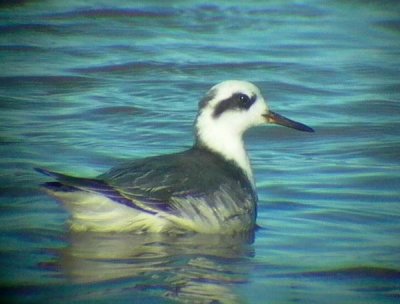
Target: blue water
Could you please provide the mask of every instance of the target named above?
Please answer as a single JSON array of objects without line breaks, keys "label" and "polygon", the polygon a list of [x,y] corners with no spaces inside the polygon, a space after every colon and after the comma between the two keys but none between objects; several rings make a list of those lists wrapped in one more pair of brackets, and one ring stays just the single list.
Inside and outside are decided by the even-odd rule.
[{"label": "blue water", "polygon": [[[400,295],[400,5],[398,1],[230,1],[205,4],[200,1],[142,1],[75,1],[1,1],[0,8],[0,270],[1,297],[9,303],[378,303],[399,303]],[[251,80],[259,86],[273,110],[314,127],[317,133],[309,134],[274,126],[257,128],[247,133],[246,140],[256,178],[259,197],[258,224],[262,227],[255,235],[231,237],[193,235],[185,236],[73,233],[64,225],[68,215],[60,205],[39,190],[39,184],[48,180],[31,169],[37,166],[82,176],[95,176],[123,160],[179,151],[192,145],[192,125],[200,98],[211,86],[226,79]]]}]

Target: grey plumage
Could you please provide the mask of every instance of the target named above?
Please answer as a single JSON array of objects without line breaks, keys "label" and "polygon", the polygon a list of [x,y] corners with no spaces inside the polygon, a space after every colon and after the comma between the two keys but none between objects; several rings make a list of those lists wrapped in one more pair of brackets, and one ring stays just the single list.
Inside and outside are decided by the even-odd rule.
[{"label": "grey plumage", "polygon": [[[51,182],[43,185],[57,197],[57,192],[68,193],[82,191],[99,193],[115,202],[139,212],[146,213],[150,216],[158,216],[165,220],[170,222],[166,231],[180,232],[184,230],[205,231],[226,231],[230,232],[247,231],[254,229],[256,214],[257,195],[248,179],[241,169],[234,163],[225,159],[203,147],[195,146],[189,150],[179,153],[151,157],[124,163],[93,179],[73,177],[45,170],[39,169],[42,173],[58,178],[59,182]],[[176,222],[176,218],[193,223],[184,229]],[[147,223],[136,231],[152,230]]]},{"label": "grey plumage", "polygon": [[[112,169],[99,177],[125,197],[137,203],[142,208],[157,212],[167,212],[179,216],[185,216],[196,215],[205,219],[209,216],[210,211],[221,221],[221,225],[229,226],[229,221],[235,218],[239,218],[247,223],[247,230],[252,228],[255,221],[256,194],[249,181],[240,168],[233,163],[224,159],[220,156],[204,148],[195,146],[191,149],[180,153],[151,157],[127,163]],[[209,209],[205,212],[197,208],[198,200],[202,200]],[[217,211],[223,206],[224,212]]]}]

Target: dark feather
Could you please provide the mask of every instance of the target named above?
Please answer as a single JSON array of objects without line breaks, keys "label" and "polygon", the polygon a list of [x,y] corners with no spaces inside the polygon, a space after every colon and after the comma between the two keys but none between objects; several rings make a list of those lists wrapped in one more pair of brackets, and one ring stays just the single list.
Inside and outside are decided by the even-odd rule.
[{"label": "dark feather", "polygon": [[71,176],[51,171],[46,169],[40,168],[35,168],[35,170],[45,175],[47,175],[57,179],[57,182],[48,182],[43,184],[44,187],[52,191],[59,192],[88,191],[97,192],[114,201],[132,208],[136,209],[140,211],[149,213],[154,214],[154,212],[142,208],[138,206],[130,199],[128,199],[123,196],[117,191],[102,181],[97,179],[83,178]]},{"label": "dark feather", "polygon": [[[57,183],[46,184],[49,189],[55,191],[62,191],[75,188],[80,190],[97,192],[119,203],[144,212],[155,214],[161,211],[179,215],[181,206],[176,206],[175,202],[187,199],[191,209],[195,210],[197,207],[193,198],[201,199],[212,210],[219,208],[224,198],[220,192],[223,187],[224,194],[229,196],[226,201],[235,202],[235,206],[224,206],[228,209],[237,210],[244,209],[255,216],[255,209],[257,197],[248,179],[241,169],[232,162],[227,161],[217,154],[211,152],[204,148],[194,147],[192,149],[179,153],[146,158],[125,163],[112,169],[96,178],[82,178],[70,176],[39,168],[35,170],[39,172],[57,179]],[[231,216],[236,216],[235,210]],[[246,205],[251,207],[241,208]]]}]

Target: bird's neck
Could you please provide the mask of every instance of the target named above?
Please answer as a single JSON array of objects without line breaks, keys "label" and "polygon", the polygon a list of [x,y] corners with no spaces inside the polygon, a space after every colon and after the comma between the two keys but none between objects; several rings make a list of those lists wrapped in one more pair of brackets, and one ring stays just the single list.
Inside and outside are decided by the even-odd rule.
[{"label": "bird's neck", "polygon": [[233,161],[244,173],[248,178],[252,185],[254,186],[254,180],[249,158],[247,154],[243,140],[242,132],[237,132],[233,129],[225,128],[227,129],[221,128],[212,124],[202,124],[201,120],[197,120],[196,125],[196,145],[200,147],[204,147],[211,151],[220,155],[225,159],[229,161]]}]

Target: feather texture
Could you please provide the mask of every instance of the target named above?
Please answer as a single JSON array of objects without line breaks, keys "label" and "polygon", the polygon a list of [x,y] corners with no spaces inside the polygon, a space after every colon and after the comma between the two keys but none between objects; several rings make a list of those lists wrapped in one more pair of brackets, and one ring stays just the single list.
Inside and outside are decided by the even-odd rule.
[{"label": "feather texture", "polygon": [[[199,232],[213,233],[226,231],[230,233],[247,230],[254,228],[256,213],[256,194],[249,180],[242,170],[233,163],[206,149],[199,147],[195,147],[180,153],[151,157],[122,164],[95,178],[84,178],[74,177],[41,169],[36,169],[41,173],[54,177],[59,182],[51,182],[44,185],[50,194],[63,201],[71,214],[75,230],[89,230],[102,231],[115,230],[122,231],[129,230],[162,232],[188,230]],[[130,214],[130,222],[137,224],[130,224],[125,221],[108,220],[112,224],[108,225],[98,218],[104,217],[105,209],[111,218],[110,208],[115,211],[116,218],[120,217],[124,210]],[[82,219],[77,226],[77,218],[86,218],[86,223]],[[93,209],[99,210],[97,216]]]}]

